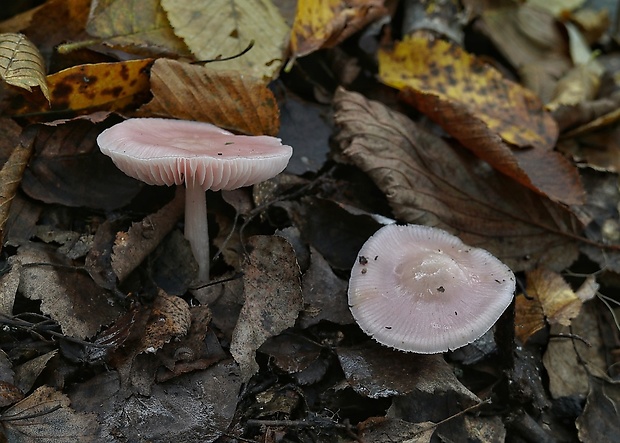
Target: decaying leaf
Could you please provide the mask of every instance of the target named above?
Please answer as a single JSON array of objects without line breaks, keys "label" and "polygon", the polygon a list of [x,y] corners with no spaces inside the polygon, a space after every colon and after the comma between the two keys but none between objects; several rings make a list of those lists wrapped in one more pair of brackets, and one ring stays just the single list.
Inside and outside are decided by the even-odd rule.
[{"label": "decaying leaf", "polygon": [[30,126],[35,134],[35,153],[23,175],[22,188],[29,197],[48,203],[54,203],[72,207],[88,207],[112,210],[126,205],[142,189],[142,183],[122,173],[111,160],[100,152],[95,140],[103,126],[92,124],[86,117],[76,119],[54,126],[50,124]]},{"label": "decaying leaf", "polygon": [[312,0],[299,0],[297,4],[297,9],[292,31],[290,44],[293,57],[301,57],[322,48],[328,48],[336,45],[360,30],[369,23],[386,14],[388,10],[383,6],[384,0],[324,0],[320,1]]},{"label": "decaying leaf", "polygon": [[288,327],[292,327],[303,305],[300,281],[300,273],[294,250],[288,241],[278,236],[252,236],[246,246],[250,251],[243,268],[243,279],[245,295],[245,301],[232,336],[230,352],[241,367],[242,377],[246,381],[259,369],[255,359],[255,352],[268,338],[278,334]]},{"label": "decaying leaf", "polygon": [[197,59],[203,61],[232,57],[242,52],[253,42],[252,48],[241,56],[232,59],[211,64],[214,69],[231,70],[246,73],[258,78],[271,79],[278,73],[284,58],[284,49],[287,42],[289,30],[278,10],[270,0],[236,0],[232,2],[228,0],[162,0],[161,4],[177,36],[181,37]]},{"label": "decaying leaf", "polygon": [[620,383],[606,378],[591,377],[590,384],[590,391],[588,395],[586,405],[582,414],[575,422],[577,428],[580,441],[586,443],[596,443],[606,441],[615,441],[620,433],[620,422],[618,419],[620,408]]},{"label": "decaying leaf", "polygon": [[153,304],[151,311],[150,317],[147,323],[142,342],[138,351],[141,352],[153,353],[174,338],[184,336],[189,330],[191,323],[191,316],[188,304],[182,298],[175,296],[171,296],[160,290],[158,295]]},{"label": "decaying leaf", "polygon": [[497,71],[455,45],[444,41],[415,37],[409,37],[389,51],[379,51],[380,77],[383,82],[400,90],[404,99],[439,124],[447,132],[495,168],[526,186],[559,202],[567,204],[581,204],[585,195],[576,169],[562,156],[553,150],[558,134],[557,126],[551,115],[545,111],[535,94],[519,85],[506,79]]},{"label": "decaying leaf", "polygon": [[0,245],[2,245],[4,240],[5,228],[9,215],[11,204],[19,187],[26,167],[31,157],[34,150],[34,144],[33,139],[29,137],[25,137],[20,141],[18,135],[20,131],[15,125],[5,122],[3,133],[3,137],[7,138],[8,143],[13,143],[14,148],[10,156],[0,170]]},{"label": "decaying leaf", "polygon": [[592,384],[591,375],[603,375],[607,366],[604,350],[596,304],[590,303],[584,305],[581,314],[573,320],[570,328],[556,324],[551,327],[552,336],[543,355],[543,362],[548,378],[548,387],[552,398],[570,397],[585,398]]},{"label": "decaying leaf", "polygon": [[78,269],[72,269],[68,261],[63,259],[49,248],[33,243],[29,245],[22,245],[19,250],[18,257],[22,264],[22,269],[19,288],[23,295],[33,300],[41,300],[41,311],[49,315],[60,324],[64,334],[82,339],[93,336],[105,325],[109,324],[120,315],[120,308],[108,300],[109,294],[97,286],[92,279]]},{"label": "decaying leaf", "polygon": [[536,299],[526,297],[524,294],[518,294],[515,298],[515,336],[524,344],[537,332],[541,330],[546,326],[544,313],[540,302]]},{"label": "decaying leaf", "polygon": [[159,0],[140,0],[129,2],[121,0],[92,1],[90,14],[86,29],[89,34],[99,38],[107,45],[122,48],[131,51],[150,53],[169,53],[177,55],[190,55],[187,47],[181,39],[174,34],[165,12],[162,8]]},{"label": "decaying leaf", "polygon": [[541,305],[547,321],[551,324],[560,324],[566,326],[570,326],[570,320],[578,315],[583,301],[575,294],[568,283],[559,274],[544,268],[537,268],[526,273],[527,283],[526,289],[528,296],[537,299]]},{"label": "decaying leaf", "polygon": [[29,41],[25,35],[12,33],[0,34],[0,78],[8,84],[30,91],[32,87],[38,86],[46,98],[50,103],[50,96],[45,76],[46,73],[43,59],[37,47]]},{"label": "decaying leaf", "polygon": [[30,392],[33,388],[34,384],[36,380],[47,366],[49,361],[59,353],[56,349],[47,353],[34,358],[23,363],[15,368],[15,384],[19,387],[22,392]]},{"label": "decaying leaf", "polygon": [[278,107],[274,95],[261,80],[241,72],[233,71],[221,71],[212,69],[210,65],[203,67],[166,59],[158,59],[151,69],[151,88],[153,99],[139,109],[139,115],[175,118],[208,122],[235,132],[254,135],[277,135],[279,127]]},{"label": "decaying leaf", "polygon": [[357,427],[364,442],[381,443],[391,443],[397,441],[416,443],[430,443],[433,435],[436,429],[435,423],[429,422],[415,423],[411,423],[407,421],[393,418],[375,417],[371,417],[363,422],[359,423]]},{"label": "decaying leaf", "polygon": [[376,102],[368,101],[360,95],[339,90],[335,97],[335,120],[341,130],[337,137],[344,156],[369,174],[386,195],[395,215],[402,221],[439,227],[456,234],[466,243],[489,250],[516,271],[533,268],[540,262],[552,269],[563,269],[577,257],[577,246],[575,239],[583,229],[578,219],[564,208],[519,185],[493,170],[486,164],[464,150],[454,149],[440,138],[419,129],[412,121]]},{"label": "decaying leaf", "polygon": [[111,257],[112,268],[119,280],[124,281],[129,274],[159,245],[164,237],[168,234],[183,215],[185,204],[185,190],[179,187],[172,201],[153,214],[147,216],[139,222],[133,223],[130,229],[126,232],[121,232],[117,234]]},{"label": "decaying leaf", "polygon": [[131,108],[142,103],[149,90],[149,82],[148,69],[153,62],[152,58],[111,63],[99,63],[74,66],[47,76],[51,97],[50,106],[43,106],[28,102],[23,102],[18,106],[6,111],[16,115],[50,112],[80,114],[91,113],[99,110],[120,111]]},{"label": "decaying leaf", "polygon": [[94,414],[84,413],[79,413],[70,408],[70,402],[67,396],[48,386],[42,386],[29,396],[4,412],[1,417],[1,423],[8,441],[17,442],[40,442],[73,443],[77,441],[87,443],[100,441],[97,437],[99,430],[99,424]]}]

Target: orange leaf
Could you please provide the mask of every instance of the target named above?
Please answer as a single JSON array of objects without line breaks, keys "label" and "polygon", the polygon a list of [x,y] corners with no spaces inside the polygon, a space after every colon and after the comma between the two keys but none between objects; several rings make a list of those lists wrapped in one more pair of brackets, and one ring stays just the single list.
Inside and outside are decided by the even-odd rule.
[{"label": "orange leaf", "polygon": [[297,11],[291,34],[291,51],[295,57],[303,56],[322,48],[333,47],[371,22],[387,13],[383,0],[299,0],[297,4]]},{"label": "orange leaf", "polygon": [[530,337],[546,326],[542,307],[538,299],[528,299],[523,294],[519,294],[515,299],[515,335],[524,345]]},{"label": "orange leaf", "polygon": [[12,113],[19,115],[34,113],[61,112],[72,112],[78,114],[84,114],[99,110],[105,110],[116,111],[134,107],[137,102],[141,102],[144,95],[148,93],[149,87],[149,79],[148,70],[153,61],[152,59],[145,59],[121,62],[78,65],[48,76],[47,80],[49,85],[51,100],[51,110],[45,105],[25,103],[15,109]]},{"label": "orange leaf", "polygon": [[390,51],[379,51],[380,76],[383,82],[402,91],[404,99],[434,120],[465,146],[500,171],[524,185],[557,201],[567,204],[582,204],[584,193],[576,169],[563,157],[552,150],[558,135],[558,130],[554,120],[532,92],[502,77],[500,73],[452,43],[412,36],[399,43]]},{"label": "orange leaf", "polygon": [[234,71],[218,71],[201,66],[165,59],[158,59],[151,68],[151,84],[153,99],[138,110],[142,116],[168,117],[209,122],[233,131],[256,135],[276,135],[279,129],[279,113],[275,97],[262,80]]}]

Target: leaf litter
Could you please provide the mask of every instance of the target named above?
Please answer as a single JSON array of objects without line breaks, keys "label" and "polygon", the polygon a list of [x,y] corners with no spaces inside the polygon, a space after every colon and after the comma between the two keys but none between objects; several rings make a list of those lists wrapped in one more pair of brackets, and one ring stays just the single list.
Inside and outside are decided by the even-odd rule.
[{"label": "leaf litter", "polygon": [[[234,0],[208,3],[173,0],[47,2],[32,10],[16,1],[20,13],[0,22],[10,60],[0,97],[1,126],[0,219],[4,243],[0,260],[0,426],[6,441],[284,441],[386,442],[391,441],[613,441],[617,436],[620,257],[617,126],[618,58],[606,13],[577,2],[554,9],[525,4],[505,6],[471,2],[422,10],[413,2],[353,1],[297,2],[296,14],[287,2]],[[511,267],[520,283],[514,303],[487,334],[465,348],[441,355],[405,354],[379,346],[359,331],[347,306],[347,281],[361,245],[382,225],[396,222],[422,224],[447,229],[468,244],[487,249]],[[120,173],[94,142],[103,128],[137,115],[211,122],[237,133],[276,135],[294,147],[294,157],[284,174],[248,189],[207,194],[212,251],[211,281],[198,287],[194,279],[197,267],[183,235],[182,200],[172,189],[143,186]],[[9,69],[21,63],[21,78]]]}]

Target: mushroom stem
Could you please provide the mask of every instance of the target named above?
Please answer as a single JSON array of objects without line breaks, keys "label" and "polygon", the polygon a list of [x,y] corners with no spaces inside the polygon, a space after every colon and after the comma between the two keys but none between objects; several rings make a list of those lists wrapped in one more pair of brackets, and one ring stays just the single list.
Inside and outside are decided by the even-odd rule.
[{"label": "mushroom stem", "polygon": [[198,278],[200,282],[209,282],[209,273],[210,263],[208,230],[207,217],[206,194],[200,185],[196,185],[190,180],[186,185],[185,222],[185,236],[189,242],[195,259],[199,265]]}]

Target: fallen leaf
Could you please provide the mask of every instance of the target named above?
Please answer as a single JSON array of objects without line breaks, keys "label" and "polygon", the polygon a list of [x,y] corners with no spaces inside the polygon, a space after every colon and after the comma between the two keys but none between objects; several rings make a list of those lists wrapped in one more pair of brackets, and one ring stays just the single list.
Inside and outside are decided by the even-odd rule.
[{"label": "fallen leaf", "polygon": [[231,353],[240,366],[243,380],[247,381],[259,369],[255,359],[255,352],[268,338],[278,334],[287,328],[293,326],[298,315],[303,306],[299,267],[292,246],[284,238],[276,236],[252,236],[245,245],[250,251],[243,267],[243,278],[245,301],[233,333],[230,349]]},{"label": "fallen leaf", "polygon": [[290,48],[294,58],[304,56],[319,49],[333,47],[374,21],[388,12],[384,5],[384,0],[298,0],[295,19],[291,33]]},{"label": "fallen leaf", "polygon": [[107,45],[140,53],[184,55],[189,55],[188,49],[182,40],[174,34],[167,16],[161,5],[159,0],[140,0],[129,2],[122,0],[100,0],[91,2],[91,9],[86,29],[89,34],[99,38]]},{"label": "fallen leaf", "polygon": [[577,171],[565,158],[553,150],[558,134],[557,126],[551,115],[545,111],[537,97],[530,91],[502,77],[500,73],[455,45],[441,40],[432,41],[418,37],[409,37],[397,44],[391,51],[381,50],[379,54],[380,78],[385,83],[400,90],[403,98],[437,123],[466,147],[500,171],[533,190],[565,204],[579,204],[583,202],[584,194]]},{"label": "fallen leaf", "polygon": [[537,332],[545,328],[546,326],[544,313],[540,302],[536,299],[527,297],[523,294],[519,294],[515,299],[515,336],[520,342],[524,344]]},{"label": "fallen leaf", "polygon": [[153,252],[163,239],[174,227],[183,215],[185,206],[185,189],[178,188],[174,198],[157,212],[146,216],[141,221],[133,223],[127,232],[121,232],[117,233],[111,256],[111,263],[112,269],[120,282],[124,281],[133,270],[137,268],[148,255]]},{"label": "fallen leaf", "polygon": [[559,274],[544,268],[537,268],[526,273],[527,284],[526,289],[528,296],[537,299],[540,303],[547,321],[551,324],[560,324],[566,326],[571,325],[571,319],[578,315],[581,308],[582,302],[573,291],[568,283]]},{"label": "fallen leaf", "polygon": [[47,81],[49,85],[51,99],[50,106],[43,106],[35,103],[14,101],[11,107],[6,112],[15,115],[46,113],[68,114],[73,115],[91,113],[102,110],[113,111],[121,111],[132,108],[142,103],[148,95],[149,87],[149,77],[148,70],[153,62],[152,58],[112,63],[100,63],[74,66],[48,76]]},{"label": "fallen leaf", "polygon": [[371,417],[357,425],[359,436],[365,443],[392,443],[396,441],[400,441],[404,443],[430,443],[433,435],[436,429],[436,424],[431,422],[411,423],[407,421],[393,418],[383,417]]},{"label": "fallen leaf", "polygon": [[541,262],[551,269],[563,269],[577,258],[577,243],[582,227],[578,219],[563,207],[550,201],[510,180],[464,150],[453,148],[438,137],[422,131],[412,121],[376,102],[368,101],[360,95],[339,90],[335,97],[335,122],[342,129],[337,137],[342,154],[369,175],[386,195],[396,217],[405,222],[435,226],[459,236],[465,243],[486,249],[506,263],[515,271],[531,269]]},{"label": "fallen leaf", "polygon": [[24,174],[22,188],[29,197],[48,203],[55,203],[73,207],[87,207],[113,210],[128,204],[142,188],[142,183],[125,175],[115,166],[111,160],[100,152],[95,139],[101,131],[102,126],[93,124],[85,119],[76,119],[54,127],[46,125],[31,126],[35,136],[35,153]]},{"label": "fallen leaf", "polygon": [[[228,0],[161,0],[161,4],[166,13],[176,35],[182,38],[197,60],[210,61],[238,56],[229,60],[218,61],[211,64],[212,69],[232,70],[259,78],[271,79],[275,77],[283,63],[285,46],[287,42],[289,30],[278,10],[270,0],[236,0],[232,2]],[[241,54],[252,42],[251,50]]]},{"label": "fallen leaf", "polygon": [[448,364],[444,360],[441,354],[427,355],[407,353],[402,353],[379,345],[368,340],[364,345],[356,348],[338,347],[336,352],[347,381],[354,390],[362,395],[372,398],[403,396],[414,392],[433,393],[456,393],[471,403],[476,403],[479,399],[457,380]]},{"label": "fallen leaf", "polygon": [[188,304],[181,298],[177,296],[171,296],[160,290],[152,306],[150,316],[145,328],[142,342],[137,351],[142,352],[153,353],[162,347],[171,340],[186,335],[189,330],[191,323],[191,316]]},{"label": "fallen leaf", "polygon": [[21,183],[22,177],[34,150],[34,143],[31,136],[24,136],[21,141],[19,135],[21,131],[14,123],[3,122],[3,138],[6,138],[5,142],[13,145],[13,149],[10,156],[0,170],[0,245],[4,245],[4,239],[6,226],[9,215],[12,202]]},{"label": "fallen leaf", "polygon": [[45,76],[46,73],[43,59],[39,51],[35,45],[31,43],[25,35],[13,33],[0,34],[0,79],[4,80],[7,84],[21,88],[31,92],[33,87],[38,86],[49,103],[50,101],[50,96]]},{"label": "fallen leaf", "polygon": [[3,428],[7,440],[13,442],[26,442],[73,443],[77,441],[87,443],[100,441],[97,437],[99,429],[95,414],[79,413],[69,407],[70,403],[69,398],[60,392],[48,386],[44,386],[37,389],[29,396],[3,412],[0,422]]},{"label": "fallen leaf", "polygon": [[30,392],[33,388],[36,380],[47,367],[50,360],[58,354],[58,350],[53,350],[37,357],[31,359],[15,367],[15,385],[23,392]]},{"label": "fallen leaf", "polygon": [[138,115],[175,118],[208,122],[235,132],[254,135],[277,135],[279,127],[279,112],[274,95],[261,80],[241,72],[233,71],[221,71],[168,59],[157,59],[151,70],[151,88],[153,99],[139,109]]},{"label": "fallen leaf", "polygon": [[578,432],[579,440],[584,443],[596,443],[606,441],[615,441],[620,433],[620,422],[619,418],[620,404],[620,383],[604,378],[590,377],[590,390],[583,413],[575,422]]},{"label": "fallen leaf", "polygon": [[571,328],[555,324],[551,329],[552,336],[549,341],[543,357],[543,362],[548,378],[548,388],[552,398],[556,399],[564,397],[576,396],[581,399],[585,398],[591,385],[590,374],[603,374],[608,365],[604,350],[603,338],[600,331],[599,318],[600,313],[594,303],[584,304],[582,313],[572,321]]},{"label": "fallen leaf", "polygon": [[109,324],[120,315],[120,308],[110,302],[108,293],[95,285],[92,279],[77,269],[72,269],[69,264],[48,247],[44,247],[36,243],[20,246],[18,256],[22,264],[19,289],[24,296],[33,300],[41,300],[41,311],[49,315],[60,324],[64,334],[81,339],[94,336],[103,326]]},{"label": "fallen leaf", "polygon": [[218,439],[228,427],[235,413],[235,408],[242,383],[238,366],[230,359],[205,370],[183,375],[163,383],[155,384],[149,397],[134,395],[127,399],[121,387],[118,374],[114,371],[104,372],[98,376],[84,383],[73,385],[70,394],[75,409],[97,413],[102,429],[98,442],[104,441],[118,443],[130,441],[137,442],[151,441],[155,442],[176,441],[187,443],[210,443]]}]

